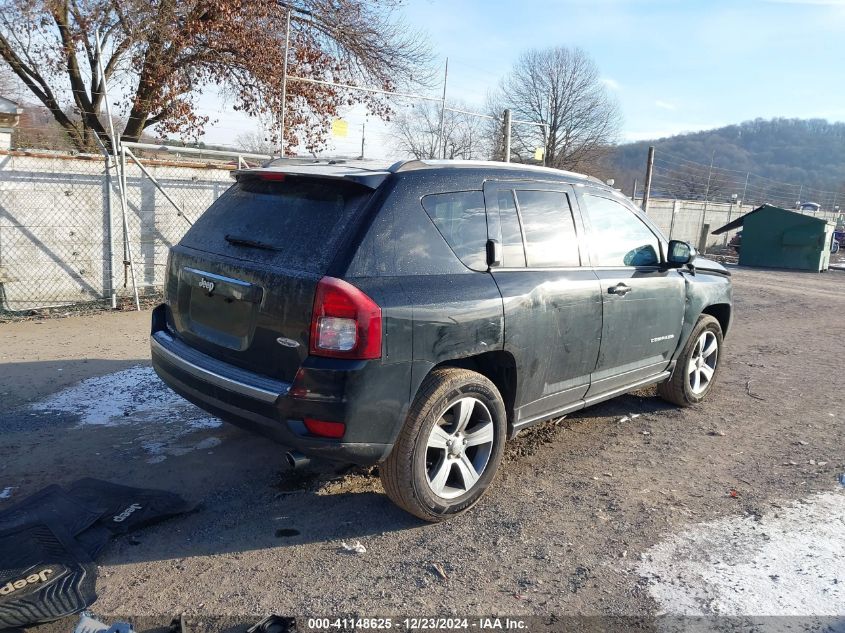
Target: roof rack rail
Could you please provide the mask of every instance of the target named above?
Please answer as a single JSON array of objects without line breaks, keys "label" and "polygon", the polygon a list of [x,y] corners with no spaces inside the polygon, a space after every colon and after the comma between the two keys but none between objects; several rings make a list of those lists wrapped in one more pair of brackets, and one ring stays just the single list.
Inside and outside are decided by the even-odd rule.
[{"label": "roof rack rail", "polygon": [[558,175],[565,175],[584,179],[603,184],[601,180],[586,174],[544,166],[498,161],[466,160],[430,159],[409,159],[394,163],[388,170],[392,173],[398,173],[429,168],[448,167],[484,167],[546,173]]}]

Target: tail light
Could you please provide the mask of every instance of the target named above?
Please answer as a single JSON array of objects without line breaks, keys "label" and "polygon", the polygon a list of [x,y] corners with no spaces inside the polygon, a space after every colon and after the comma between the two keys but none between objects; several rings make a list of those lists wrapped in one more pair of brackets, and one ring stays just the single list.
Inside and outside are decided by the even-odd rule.
[{"label": "tail light", "polygon": [[330,277],[323,277],[318,284],[315,297],[311,324],[310,351],[312,355],[337,358],[364,359],[375,359],[381,357],[382,321],[380,307],[369,297],[359,289],[345,281]]},{"label": "tail light", "polygon": [[303,420],[306,428],[310,434],[317,436],[335,439],[342,438],[345,432],[345,424],[341,422],[326,421],[305,417]]}]

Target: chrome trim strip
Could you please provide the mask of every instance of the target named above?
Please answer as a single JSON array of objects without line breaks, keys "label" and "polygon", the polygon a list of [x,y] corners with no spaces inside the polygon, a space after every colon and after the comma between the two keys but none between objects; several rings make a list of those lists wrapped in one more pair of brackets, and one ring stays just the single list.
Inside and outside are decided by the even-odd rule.
[{"label": "chrome trim strip", "polygon": [[184,267],[182,271],[196,275],[196,276],[213,278],[213,280],[235,285],[246,287],[250,287],[253,286],[249,282],[213,273],[190,267]]},{"label": "chrome trim strip", "polygon": [[151,348],[161,355],[169,362],[195,377],[221,388],[269,403],[275,403],[281,394],[277,393],[238,381],[226,377],[183,359],[162,345],[156,338],[156,334],[162,334],[159,332],[150,336]]}]

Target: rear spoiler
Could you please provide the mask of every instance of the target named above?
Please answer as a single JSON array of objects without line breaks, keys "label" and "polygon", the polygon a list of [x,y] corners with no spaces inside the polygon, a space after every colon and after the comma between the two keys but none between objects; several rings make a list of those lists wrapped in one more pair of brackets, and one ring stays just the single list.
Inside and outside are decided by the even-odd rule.
[{"label": "rear spoiler", "polygon": [[345,165],[319,164],[295,164],[280,166],[268,166],[257,168],[235,170],[232,174],[235,179],[283,180],[285,176],[290,176],[351,182],[373,190],[377,188],[392,174],[388,171],[373,170]]}]

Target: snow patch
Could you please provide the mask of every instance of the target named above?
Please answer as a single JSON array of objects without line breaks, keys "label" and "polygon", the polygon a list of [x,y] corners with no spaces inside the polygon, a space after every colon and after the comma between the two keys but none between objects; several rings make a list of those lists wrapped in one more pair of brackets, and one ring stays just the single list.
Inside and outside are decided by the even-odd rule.
[{"label": "snow patch", "polygon": [[193,443],[178,441],[192,432],[219,428],[223,424],[219,419],[212,417],[171,390],[162,382],[151,367],[138,366],[117,372],[84,380],[29,406],[30,410],[68,414],[78,417],[78,426],[125,427],[136,434],[136,440],[147,454],[149,463],[158,463],[170,456],[182,455],[192,451],[210,448],[220,443],[219,438],[209,437]]},{"label": "snow patch", "polygon": [[149,366],[136,366],[120,372],[89,378],[29,406],[34,411],[55,411],[78,415],[80,425],[117,426],[127,424],[152,423],[171,423],[177,421],[195,429],[220,427],[221,422],[185,400],[167,387]]},{"label": "snow patch", "polygon": [[730,517],[694,526],[653,547],[644,554],[639,569],[640,574],[650,581],[650,592],[665,613],[683,615],[760,616],[780,616],[845,616],[845,493],[839,491],[816,495],[781,508],[773,508],[761,517]]}]

